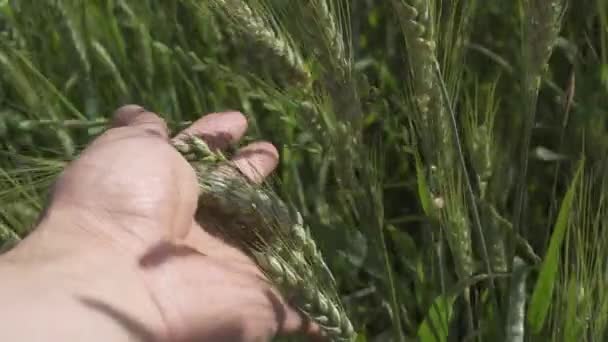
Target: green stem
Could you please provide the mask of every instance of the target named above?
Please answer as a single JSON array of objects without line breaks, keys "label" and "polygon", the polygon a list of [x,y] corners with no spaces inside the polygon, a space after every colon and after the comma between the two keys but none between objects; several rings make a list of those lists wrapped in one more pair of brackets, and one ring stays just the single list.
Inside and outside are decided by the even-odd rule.
[{"label": "green stem", "polygon": [[395,332],[396,337],[399,342],[405,342],[405,338],[402,326],[401,318],[400,309],[395,286],[393,270],[392,270],[390,257],[386,245],[383,224],[378,225],[379,230],[379,234],[382,253],[387,278],[388,287],[390,292],[391,302],[391,307]]}]

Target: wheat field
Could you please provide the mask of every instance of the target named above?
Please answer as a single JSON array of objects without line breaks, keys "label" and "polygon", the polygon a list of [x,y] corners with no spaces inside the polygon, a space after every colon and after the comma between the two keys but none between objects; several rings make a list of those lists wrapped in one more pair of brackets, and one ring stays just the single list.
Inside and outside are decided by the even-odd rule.
[{"label": "wheat field", "polygon": [[[252,188],[246,204],[271,198],[272,210],[256,212],[257,227],[272,226],[270,248],[247,247],[276,286],[305,292],[295,306],[327,326],[335,340],[372,341],[608,341],[608,297],[604,291],[608,275],[608,1],[569,2],[565,0],[470,1],[462,0],[310,0],[294,1],[264,0],[0,0],[0,247],[5,251],[27,235],[41,210],[50,185],[63,167],[106,127],[112,111],[124,103],[139,103],[162,115],[174,132],[204,114],[229,109],[243,111],[252,127],[245,142],[260,138],[273,142],[281,154],[280,166],[268,183],[256,188],[246,182],[236,188]],[[241,193],[218,192],[209,182],[209,201],[234,203]],[[316,286],[309,292],[289,273],[304,274]],[[307,263],[289,251],[292,246],[305,246]],[[236,179],[218,173],[220,187]]]}]

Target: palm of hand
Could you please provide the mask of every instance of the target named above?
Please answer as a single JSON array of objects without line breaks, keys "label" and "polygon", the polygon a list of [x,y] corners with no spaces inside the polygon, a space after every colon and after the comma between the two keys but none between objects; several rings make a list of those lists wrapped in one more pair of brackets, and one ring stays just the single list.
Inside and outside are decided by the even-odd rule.
[{"label": "palm of hand", "polygon": [[[105,133],[86,149],[80,158],[69,166],[55,185],[52,196],[38,229],[12,253],[15,259],[24,259],[35,246],[39,253],[51,256],[65,256],[74,271],[74,289],[87,308],[109,317],[130,336],[143,340],[197,341],[242,341],[267,340],[276,333],[287,333],[301,330],[304,324],[299,315],[287,305],[269,285],[255,265],[244,253],[208,233],[193,218],[197,205],[198,189],[196,177],[191,167],[168,142],[166,126],[158,117],[136,106],[125,106],[116,113],[113,128]],[[197,135],[216,148],[222,148],[240,138],[246,129],[246,120],[239,112],[207,115],[174,138],[180,139],[187,135]],[[277,151],[269,143],[254,143],[236,154],[235,162],[245,174],[257,181],[272,172],[277,162]],[[83,290],[82,283],[90,284]]]}]

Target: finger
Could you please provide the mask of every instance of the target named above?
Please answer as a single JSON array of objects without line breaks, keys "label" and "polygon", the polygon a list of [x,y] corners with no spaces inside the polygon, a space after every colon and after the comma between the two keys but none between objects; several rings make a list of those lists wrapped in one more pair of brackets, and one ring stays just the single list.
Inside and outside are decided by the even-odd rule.
[{"label": "finger", "polygon": [[242,173],[252,181],[256,183],[261,183],[267,176],[273,172],[277,165],[279,160],[279,155],[277,149],[271,143],[265,142],[255,142],[244,147],[239,150],[232,160]]},{"label": "finger", "polygon": [[117,110],[113,115],[113,119],[111,124],[113,128],[126,127],[137,127],[147,134],[158,136],[164,139],[168,139],[168,130],[165,121],[156,114],[149,111],[138,105],[125,105]]},{"label": "finger", "polygon": [[271,293],[274,293],[276,302],[273,303],[279,324],[277,334],[282,335],[303,334],[308,336],[311,341],[323,341],[322,332],[319,326],[306,316],[290,306],[278,293],[274,288]]},{"label": "finger", "polygon": [[247,120],[243,114],[239,112],[224,112],[222,113],[214,113],[206,115],[198,120],[178,134],[173,140],[176,141],[182,141],[191,136],[195,136],[201,138],[213,149],[223,149],[238,141],[244,134],[247,129]]}]

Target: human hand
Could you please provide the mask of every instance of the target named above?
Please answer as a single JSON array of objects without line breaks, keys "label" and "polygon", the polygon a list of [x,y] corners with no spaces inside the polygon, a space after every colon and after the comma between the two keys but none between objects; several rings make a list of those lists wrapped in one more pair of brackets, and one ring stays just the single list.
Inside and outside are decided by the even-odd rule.
[{"label": "human hand", "polygon": [[[98,138],[64,171],[55,184],[48,204],[38,226],[30,236],[0,259],[0,303],[1,340],[36,341],[40,340],[93,341],[265,341],[277,334],[300,332],[316,334],[316,329],[301,318],[266,281],[254,263],[241,251],[209,233],[194,220],[198,195],[197,178],[192,168],[170,144],[166,126],[158,116],[138,106],[131,105],[120,108],[114,116],[113,127]],[[224,148],[240,139],[246,130],[247,122],[241,113],[230,112],[205,116],[173,139],[182,139],[190,134],[201,137],[213,148]],[[246,176],[258,182],[273,171],[278,161],[278,153],[270,143],[258,142],[246,146],[235,155],[234,162]],[[21,322],[9,326],[6,322]]]}]

